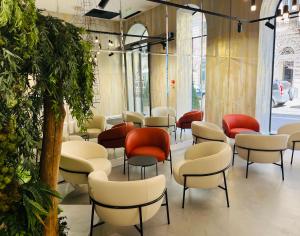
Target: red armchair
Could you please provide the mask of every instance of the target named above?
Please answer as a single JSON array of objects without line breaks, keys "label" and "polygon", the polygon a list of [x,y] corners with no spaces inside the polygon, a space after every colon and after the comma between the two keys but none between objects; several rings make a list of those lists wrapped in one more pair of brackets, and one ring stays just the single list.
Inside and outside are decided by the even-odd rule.
[{"label": "red armchair", "polygon": [[236,135],[241,132],[246,131],[253,131],[258,132],[260,131],[260,127],[258,121],[254,118],[250,116],[242,114],[228,114],[223,117],[222,126],[223,124],[223,129],[226,135],[231,138],[235,138]]},{"label": "red armchair", "polygon": [[[172,172],[172,159],[170,147],[170,138],[168,132],[162,129],[158,128],[137,128],[128,133],[125,142],[125,149],[126,155],[128,159],[134,156],[152,156],[156,158],[159,162],[164,161],[170,161],[171,174]],[[124,158],[124,171],[125,169],[125,159]],[[170,159],[167,158],[170,154]]]},{"label": "red armchair", "polygon": [[124,123],[118,124],[114,126],[110,129],[103,132],[99,134],[98,139],[98,144],[100,144],[106,148],[118,148],[125,147],[125,140],[128,133],[135,128],[133,123],[131,122],[126,122],[128,123]]},{"label": "red armchair", "polygon": [[[229,138],[233,138],[234,139],[236,135],[240,133],[240,132],[251,131],[259,132],[260,131],[260,127],[258,121],[254,118],[250,116],[242,114],[228,114],[223,117],[222,125],[225,133]],[[234,160],[235,154],[237,154],[235,151],[235,143],[233,147],[232,165],[234,165]]]},{"label": "red armchair", "polygon": [[202,121],[203,119],[203,112],[201,111],[192,111],[184,114],[176,123],[176,127],[181,129],[180,136],[181,139],[182,137],[182,130],[189,129],[191,129],[191,123],[194,121]]}]

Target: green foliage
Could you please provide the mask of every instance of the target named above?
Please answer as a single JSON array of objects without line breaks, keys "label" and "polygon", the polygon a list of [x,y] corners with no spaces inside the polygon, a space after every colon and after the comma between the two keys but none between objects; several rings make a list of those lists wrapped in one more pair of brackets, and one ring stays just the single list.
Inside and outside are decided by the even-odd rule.
[{"label": "green foliage", "polygon": [[[94,81],[93,64],[90,60],[91,56],[90,51],[91,45],[82,39],[82,30],[72,25],[55,18],[38,14],[35,9],[34,0],[0,0],[0,235],[42,235],[44,221],[50,209],[52,196],[58,197],[57,193],[50,190],[48,186],[41,183],[39,176],[39,165],[38,160],[41,147],[43,122],[43,104],[46,99],[50,100],[52,108],[59,118],[60,114],[59,106],[65,102],[69,104],[72,114],[81,124],[91,115],[90,108],[92,106],[93,92],[92,86]],[[62,235],[66,235],[67,228],[65,220],[61,220],[62,226],[59,230]]]},{"label": "green foliage", "polygon": [[38,20],[39,36],[39,40],[35,58],[36,91],[39,91],[41,101],[46,98],[51,100],[52,108],[57,115],[60,115],[59,107],[64,101],[69,105],[72,114],[78,121],[81,126],[85,120],[91,116],[90,106],[92,106],[93,98],[94,66],[91,60],[91,44],[83,40],[82,36],[83,30],[59,19],[49,16],[39,15]]},{"label": "green foliage", "polygon": [[14,207],[10,209],[11,210],[0,215],[0,221],[4,226],[2,229],[0,226],[0,235],[8,236],[15,235],[34,236],[38,236],[42,235],[43,229],[43,222],[48,213],[51,206],[51,200],[50,196],[60,197],[58,193],[49,189],[47,186],[39,182],[32,181],[25,184],[18,185],[17,188],[11,188],[14,189],[19,189],[18,200],[14,202]]}]

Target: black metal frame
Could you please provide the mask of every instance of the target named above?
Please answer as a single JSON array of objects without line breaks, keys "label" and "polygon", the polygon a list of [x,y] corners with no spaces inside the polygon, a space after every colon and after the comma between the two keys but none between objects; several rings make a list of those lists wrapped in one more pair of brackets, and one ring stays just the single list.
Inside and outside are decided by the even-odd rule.
[{"label": "black metal frame", "polygon": [[291,142],[293,143],[292,153],[291,160],[290,164],[292,165],[293,161],[293,159],[295,148],[296,143],[300,143],[300,140],[295,140]]},{"label": "black metal frame", "polygon": [[[141,180],[144,179],[146,179],[146,176],[145,171],[146,167],[150,167],[155,165],[156,171],[156,176],[158,176],[158,169],[157,162],[158,164],[157,160],[156,163],[152,165],[142,166],[138,166],[140,167],[141,167]],[[130,171],[129,167],[131,164],[130,165],[128,160],[127,160],[128,162],[127,167],[128,181],[130,181]],[[131,165],[133,166],[137,166],[138,165]]]},{"label": "black metal frame", "polygon": [[201,174],[185,174],[183,175],[184,179],[183,194],[182,204],[182,208],[184,208],[185,200],[185,191],[190,188],[186,186],[187,182],[187,178],[190,177],[205,177],[220,174],[222,173],[224,182],[224,187],[219,185],[218,187],[225,191],[227,205],[228,209],[230,206],[229,202],[228,191],[226,177],[225,171],[228,169],[229,169],[230,165],[229,165],[223,169],[222,170],[211,173]]},{"label": "black metal frame", "polygon": [[170,224],[170,220],[169,209],[168,199],[167,188],[165,188],[164,192],[157,198],[155,200],[145,203],[136,205],[122,206],[115,206],[102,203],[99,202],[95,200],[91,197],[90,198],[92,202],[92,211],[91,215],[90,232],[90,236],[94,235],[93,234],[93,228],[94,228],[100,225],[102,225],[106,222],[100,222],[94,225],[93,223],[94,219],[94,214],[96,204],[98,206],[100,206],[106,208],[113,209],[117,209],[122,210],[138,208],[139,210],[139,228],[136,224],[134,226],[140,234],[142,236],[144,235],[143,229],[143,225],[142,208],[153,204],[165,197],[165,203],[161,203],[163,204],[160,206],[164,206],[166,207],[167,217],[168,224]]},{"label": "black metal frame", "polygon": [[249,165],[253,164],[256,162],[251,162],[250,159],[250,155],[251,151],[262,152],[280,152],[281,158],[281,164],[275,163],[273,163],[273,164],[281,167],[282,177],[282,181],[284,181],[284,174],[283,157],[283,151],[287,150],[285,149],[272,149],[274,150],[266,149],[261,149],[249,148],[241,146],[235,145],[237,148],[241,148],[242,149],[247,150],[247,161],[246,174],[246,178],[248,178],[248,171]]},{"label": "black metal frame", "polygon": [[196,144],[197,144],[198,139],[201,139],[209,141],[224,142],[224,140],[212,139],[206,138],[199,136],[198,136],[194,134],[193,133],[193,138],[194,136],[195,140],[193,140],[193,145]]}]

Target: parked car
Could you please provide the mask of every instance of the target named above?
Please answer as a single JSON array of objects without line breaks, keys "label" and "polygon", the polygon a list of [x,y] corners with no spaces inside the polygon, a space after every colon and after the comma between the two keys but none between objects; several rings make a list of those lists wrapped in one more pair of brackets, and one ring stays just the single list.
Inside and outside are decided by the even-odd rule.
[{"label": "parked car", "polygon": [[284,105],[287,101],[292,100],[293,100],[294,96],[294,88],[292,87],[290,82],[282,80],[275,80],[273,81],[272,92],[272,107],[280,106]]}]

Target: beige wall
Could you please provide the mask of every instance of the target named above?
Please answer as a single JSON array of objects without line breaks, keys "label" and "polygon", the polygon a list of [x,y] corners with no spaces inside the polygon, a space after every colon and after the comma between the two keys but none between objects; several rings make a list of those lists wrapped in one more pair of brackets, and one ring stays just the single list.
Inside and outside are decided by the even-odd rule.
[{"label": "beige wall", "polygon": [[[257,66],[258,44],[258,24],[246,25],[243,33],[237,33],[237,23],[226,19],[214,16],[206,15],[208,27],[207,28],[207,64],[206,105],[205,112],[206,120],[216,123],[220,125],[223,115],[229,113],[245,113],[254,116],[256,107],[256,82]],[[122,62],[120,54],[109,57],[104,53],[99,56],[99,62],[100,93],[101,99],[98,109],[99,113],[106,115],[120,114],[125,107],[126,99],[124,95],[124,79],[122,75]],[[248,19],[254,19],[259,17],[260,1],[258,1],[258,10],[254,13],[250,11],[249,1],[239,0],[192,0],[189,2],[198,5],[202,1],[203,9]],[[159,55],[151,55],[150,70],[151,81],[152,105],[153,107],[167,104],[166,89],[166,71],[165,56]],[[126,33],[131,26],[136,23],[143,23],[147,28],[150,36],[159,35],[166,32],[165,25],[165,6],[161,5],[131,18],[124,22],[124,32]],[[173,79],[177,80],[177,74],[176,55],[176,40],[169,43],[169,80]],[[176,14],[177,8],[172,7],[168,7],[169,17],[169,32],[176,32]],[[119,26],[118,22],[106,21],[98,25],[99,29],[108,31],[119,32]],[[181,89],[176,87],[170,89],[169,102],[170,106],[176,107],[176,89]],[[151,46],[151,53],[164,53],[166,52],[161,45]],[[185,0],[176,0],[172,1],[181,4],[187,4]],[[106,41],[108,36],[101,36],[100,39]],[[191,96],[190,93],[185,96]]]},{"label": "beige wall", "polygon": [[[207,50],[207,62],[206,109],[206,120],[220,124],[224,114],[231,113],[244,113],[255,116],[256,77],[257,69],[258,35],[258,24],[246,25],[243,33],[237,33],[237,24],[226,19],[214,16],[206,15],[208,27]],[[203,9],[248,19],[254,19],[259,17],[260,1],[257,1],[258,6],[258,10],[254,13],[250,11],[249,1],[235,0],[203,0]],[[149,29],[149,35],[158,35],[165,32],[165,6],[160,6],[132,18],[125,23],[125,31],[136,22],[142,23]],[[157,58],[153,55],[151,63],[152,95],[152,102],[153,106],[163,105],[166,104],[165,88],[166,84],[165,79],[165,62],[163,58]],[[176,8],[169,7],[169,31],[176,32]],[[176,78],[176,59],[171,57],[169,68],[170,68],[170,79]],[[170,105],[176,107],[176,100],[175,89],[171,89],[170,100]],[[172,41],[170,47],[170,53],[176,53],[176,42]],[[164,52],[159,45],[151,49],[151,51],[156,51]],[[182,0],[172,1],[181,4],[186,4],[187,1]],[[194,4],[198,4],[202,1],[189,1]]]}]

